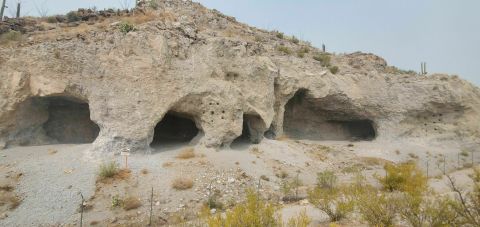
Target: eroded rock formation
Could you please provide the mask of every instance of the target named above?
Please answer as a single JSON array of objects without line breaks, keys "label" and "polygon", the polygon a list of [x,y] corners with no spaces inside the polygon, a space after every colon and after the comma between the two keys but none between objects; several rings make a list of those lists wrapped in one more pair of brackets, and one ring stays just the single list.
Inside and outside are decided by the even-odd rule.
[{"label": "eroded rock formation", "polygon": [[[125,34],[118,30],[117,23],[102,26],[90,25],[81,33],[58,33],[54,30],[31,34],[28,42],[20,45],[0,47],[0,139],[2,147],[33,144],[94,142],[93,152],[100,153],[118,152],[128,149],[132,151],[149,152],[151,147],[164,140],[192,141],[203,146],[216,147],[228,146],[239,136],[253,143],[259,143],[264,137],[275,138],[285,134],[289,137],[320,140],[367,140],[420,139],[429,142],[453,142],[468,146],[479,145],[480,92],[478,88],[455,76],[437,75],[422,76],[401,71],[387,65],[384,60],[374,55],[359,53],[336,55],[330,54],[330,64],[338,67],[340,72],[333,74],[326,64],[314,59],[321,52],[308,44],[239,23],[232,18],[189,1],[159,1],[158,10],[151,12],[151,20],[135,25],[135,31]],[[47,35],[54,35],[56,39],[46,39]]]}]

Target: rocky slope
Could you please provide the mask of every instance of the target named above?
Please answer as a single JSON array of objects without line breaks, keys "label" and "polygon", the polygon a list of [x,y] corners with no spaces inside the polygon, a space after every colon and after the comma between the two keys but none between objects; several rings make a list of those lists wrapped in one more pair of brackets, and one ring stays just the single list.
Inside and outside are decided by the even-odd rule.
[{"label": "rocky slope", "polygon": [[[48,24],[48,29],[26,33],[26,40],[0,45],[0,147],[73,142],[94,142],[93,154],[102,154],[127,150],[134,152],[149,152],[151,144],[158,134],[174,139],[189,140],[202,146],[216,148],[229,145],[237,138],[242,136],[255,144],[265,136],[275,138],[286,136],[298,138],[326,140],[417,140],[423,143],[446,143],[457,145],[460,149],[475,147],[479,144],[480,92],[478,88],[455,76],[407,73],[390,66],[381,58],[370,54],[326,54],[304,42],[277,32],[270,32],[248,26],[218,12],[189,1],[158,1],[157,10],[146,9],[126,18],[113,18],[103,21],[78,23],[74,26]],[[135,30],[122,33],[122,23],[114,22],[128,19],[135,23]],[[179,120],[156,127],[167,115]],[[193,129],[182,121],[193,121]],[[178,132],[175,125],[186,130]]]}]

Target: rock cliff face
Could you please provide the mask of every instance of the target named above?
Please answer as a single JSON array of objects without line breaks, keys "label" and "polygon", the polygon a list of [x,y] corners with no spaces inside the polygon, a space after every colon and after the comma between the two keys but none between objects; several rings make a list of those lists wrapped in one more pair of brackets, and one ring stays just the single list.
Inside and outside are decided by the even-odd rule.
[{"label": "rock cliff face", "polygon": [[[189,1],[160,1],[157,10],[149,12],[150,20],[135,25],[135,30],[124,34],[118,28],[118,23],[104,25],[88,24],[82,32],[63,32],[67,28],[60,28],[29,34],[28,42],[12,45],[0,46],[0,147],[57,143],[76,143],[93,142],[95,154],[124,151],[149,152],[151,147],[166,141],[186,141],[208,147],[229,146],[236,138],[258,144],[264,137],[275,138],[285,135],[292,138],[322,140],[420,140],[426,143],[456,143],[461,147],[478,145],[480,132],[480,89],[455,76],[437,75],[424,76],[395,69],[377,56],[360,53],[335,55],[322,53],[307,43],[284,36],[280,33],[261,30],[237,22],[232,18]],[[339,68],[334,75],[333,65]]]}]

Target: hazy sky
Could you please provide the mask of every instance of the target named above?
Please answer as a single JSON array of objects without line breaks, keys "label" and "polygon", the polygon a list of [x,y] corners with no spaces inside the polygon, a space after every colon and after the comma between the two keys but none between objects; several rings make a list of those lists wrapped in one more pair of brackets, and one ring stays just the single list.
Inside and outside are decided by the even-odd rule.
[{"label": "hazy sky", "polygon": [[[358,51],[374,53],[381,56],[387,60],[389,64],[404,69],[420,70],[420,62],[425,61],[429,72],[441,72],[460,75],[480,86],[480,0],[326,0],[196,0],[210,8],[214,8],[228,15],[234,16],[240,21],[255,26],[271,30],[275,29],[311,42],[315,47],[325,43],[328,51],[340,53]],[[24,12],[29,15],[38,15],[34,2],[41,8],[48,9],[48,14],[63,13],[76,8],[97,6],[98,9],[113,7],[119,8],[125,3],[133,4],[133,0],[23,0]],[[10,15],[11,10],[7,9],[5,14]],[[11,4],[17,0],[6,0]]]}]

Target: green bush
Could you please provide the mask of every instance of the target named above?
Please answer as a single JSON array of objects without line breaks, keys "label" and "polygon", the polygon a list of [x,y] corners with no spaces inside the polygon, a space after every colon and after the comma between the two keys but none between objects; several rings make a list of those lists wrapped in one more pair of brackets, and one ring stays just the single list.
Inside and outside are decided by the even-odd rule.
[{"label": "green bush", "polygon": [[232,210],[228,211],[223,215],[219,213],[213,216],[209,215],[207,217],[207,223],[209,227],[231,227],[242,226],[259,227],[268,226],[273,227],[282,225],[281,218],[276,214],[277,208],[272,204],[264,201],[260,198],[257,195],[253,190],[247,190],[247,201],[243,203],[236,205]]},{"label": "green bush", "polygon": [[278,45],[280,46],[277,46],[277,50],[281,52],[282,52],[287,55],[291,55],[292,54],[292,50],[291,52],[290,48],[287,47],[282,45]]},{"label": "green bush", "polygon": [[123,34],[127,34],[129,32],[134,30],[134,26],[131,24],[127,22],[122,22],[121,24],[120,22],[119,29]]},{"label": "green bush", "polygon": [[77,12],[73,11],[72,11],[68,13],[67,12],[66,18],[67,16],[67,21],[70,22],[75,22],[80,20],[82,19],[78,16]]},{"label": "green bush", "polygon": [[316,186],[313,190],[308,192],[308,197],[310,202],[316,207],[327,214],[332,222],[336,222],[346,218],[349,213],[353,212],[354,208],[354,201],[351,195],[350,187],[339,187],[325,188]]},{"label": "green bush", "polygon": [[111,178],[115,176],[118,172],[118,164],[115,162],[111,162],[107,163],[104,163],[100,165],[99,172],[99,177],[104,179],[107,178]]},{"label": "green bush", "polygon": [[327,67],[331,65],[330,64],[331,58],[329,54],[325,53],[321,53],[319,54],[318,54],[314,56],[313,55],[313,59],[320,62],[323,67]]},{"label": "green bush", "polygon": [[377,175],[377,178],[385,190],[390,192],[397,191],[404,192],[408,193],[412,195],[418,195],[423,192],[427,190],[427,184],[428,180],[421,170],[417,167],[418,166],[414,163],[409,162],[396,165],[392,164],[386,164],[384,167],[385,172],[385,176],[379,177]]},{"label": "green bush", "polygon": [[330,221],[334,222],[339,221],[345,218],[350,213],[354,210],[353,190],[353,186],[343,186],[337,187],[336,184],[337,176],[331,171],[326,171],[317,173],[317,182],[316,187],[308,192],[309,201],[319,209],[326,213],[329,217]]},{"label": "green bush", "polygon": [[297,56],[301,58],[303,58],[307,52],[308,54],[310,50],[308,47],[304,46],[300,48],[297,52]]},{"label": "green bush", "polygon": [[358,211],[363,219],[365,221],[371,226],[380,226],[387,227],[394,226],[395,222],[395,218],[399,207],[399,199],[394,196],[390,194],[380,193],[372,187],[367,187],[362,190],[356,197],[356,203],[358,207]]},{"label": "green bush", "polygon": [[277,31],[272,31],[274,32],[276,37],[280,39],[283,39],[284,37],[284,33]]},{"label": "green bush", "polygon": [[336,175],[331,171],[325,171],[323,172],[317,173],[317,187],[324,188],[332,188],[335,186],[337,179]]},{"label": "green bush", "polygon": [[328,67],[330,72],[333,74],[337,74],[339,70],[340,69],[336,66],[332,66]]}]

